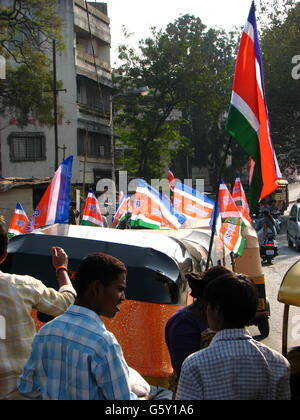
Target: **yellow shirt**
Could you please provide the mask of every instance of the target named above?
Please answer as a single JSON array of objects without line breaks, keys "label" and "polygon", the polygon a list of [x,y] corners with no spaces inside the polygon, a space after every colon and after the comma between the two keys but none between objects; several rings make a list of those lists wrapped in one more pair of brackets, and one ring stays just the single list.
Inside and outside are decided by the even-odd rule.
[{"label": "yellow shirt", "polygon": [[31,347],[33,338],[36,332],[35,324],[31,316],[32,308],[49,315],[56,316],[61,315],[75,301],[76,293],[72,286],[64,286],[57,291],[46,287],[41,281],[29,276],[16,275],[4,273],[0,271],[0,399],[21,399],[22,397],[18,394],[17,387],[17,379],[22,373],[23,368],[31,352]]}]

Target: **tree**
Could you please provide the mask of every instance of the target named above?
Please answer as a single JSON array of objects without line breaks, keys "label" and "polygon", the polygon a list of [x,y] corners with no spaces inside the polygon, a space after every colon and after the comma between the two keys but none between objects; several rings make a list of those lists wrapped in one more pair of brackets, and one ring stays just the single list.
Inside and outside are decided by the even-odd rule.
[{"label": "tree", "polygon": [[3,0],[0,9],[0,54],[7,59],[7,81],[1,81],[0,100],[0,112],[10,111],[15,113],[19,125],[25,125],[29,116],[35,117],[40,122],[49,125],[53,123],[52,107],[53,89],[53,78],[50,70],[51,64],[49,56],[54,38],[57,42],[57,48],[63,49],[60,18],[56,12],[56,0],[50,0],[43,2],[36,0],[13,0],[7,1]]},{"label": "tree", "polygon": [[[232,74],[232,53],[233,45],[232,38],[221,31],[211,29],[207,30],[199,18],[189,15],[185,15],[168,25],[165,31],[152,28],[152,37],[139,42],[139,54],[126,46],[121,46],[119,58],[125,62],[118,68],[116,82],[120,89],[125,91],[136,84],[149,86],[151,93],[147,98],[120,97],[118,104],[121,110],[117,115],[120,139],[128,153],[125,161],[126,169],[136,175],[149,179],[153,177],[160,177],[165,166],[184,148],[186,154],[194,155],[199,165],[206,163],[210,151],[206,149],[217,127],[221,132],[221,121],[227,109],[231,86],[229,74]],[[192,135],[197,124],[192,123],[194,119],[198,122],[199,132],[193,140]]]},{"label": "tree", "polygon": [[267,97],[270,117],[271,133],[278,152],[286,153],[291,150],[294,154],[293,158],[297,158],[295,151],[296,146],[299,145],[300,121],[300,100],[299,89],[300,81],[292,77],[292,73],[294,64],[292,63],[293,57],[299,55],[300,33],[300,3],[293,0],[286,0],[270,9],[273,12],[267,14],[268,19],[262,27],[261,44],[262,46],[264,65]]}]

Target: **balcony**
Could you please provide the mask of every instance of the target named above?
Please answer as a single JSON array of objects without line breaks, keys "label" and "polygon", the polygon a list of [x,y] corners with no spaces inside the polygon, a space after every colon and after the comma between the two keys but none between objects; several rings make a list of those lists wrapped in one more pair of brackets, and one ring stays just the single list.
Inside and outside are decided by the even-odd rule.
[{"label": "balcony", "polygon": [[[97,9],[90,5],[88,7],[90,14],[90,23],[92,35],[102,41],[109,45],[111,44],[111,37],[109,23],[110,25],[110,20],[107,16]],[[81,0],[75,0],[74,5],[75,31],[82,32],[89,32],[89,28],[86,10],[85,6],[85,2]]]},{"label": "balcony", "polygon": [[[91,79],[97,81],[97,77],[95,71],[94,59],[92,55],[84,52],[77,48],[76,53],[75,63],[77,68],[77,73],[82,74],[82,75]],[[108,87],[112,87],[112,79],[111,68],[110,64],[96,57],[97,74],[100,82]]]}]

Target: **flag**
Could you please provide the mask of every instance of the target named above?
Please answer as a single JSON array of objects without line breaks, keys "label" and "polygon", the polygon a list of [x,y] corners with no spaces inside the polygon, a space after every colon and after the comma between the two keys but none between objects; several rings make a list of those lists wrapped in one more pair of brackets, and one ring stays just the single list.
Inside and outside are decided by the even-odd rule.
[{"label": "flag", "polygon": [[18,202],[15,209],[8,231],[8,236],[11,237],[22,234],[26,233],[25,229],[28,223],[28,218],[21,204]]},{"label": "flag", "polygon": [[90,226],[96,225],[102,227],[103,225],[103,219],[102,217],[100,208],[99,203],[95,195],[91,190],[88,194],[85,204],[85,205],[81,222],[81,225]]},{"label": "flag", "polygon": [[171,191],[174,192],[175,184],[175,179],[174,175],[170,169],[168,171],[168,177],[170,188]]},{"label": "flag", "polygon": [[227,132],[236,140],[255,162],[255,166],[249,194],[249,200],[251,212],[255,212],[259,200],[269,195],[278,187],[276,181],[281,175],[274,149],[271,141],[269,120],[264,85],[262,60],[257,30],[254,1],[253,0],[247,23],[246,23],[241,39],[234,78],[232,95],[231,100],[226,127]]},{"label": "flag", "polygon": [[186,219],[183,215],[179,214],[173,206],[171,202],[165,198],[161,197],[158,191],[149,185],[144,181],[139,179],[137,189],[134,198],[130,224],[133,227],[142,227],[150,229],[172,229],[176,230],[179,229]]},{"label": "flag", "polygon": [[129,210],[130,204],[130,197],[123,196],[123,197],[119,206],[113,218],[113,226],[118,227],[122,221],[123,222],[126,218]]},{"label": "flag", "polygon": [[232,252],[237,255],[242,256],[245,245],[245,240],[243,237],[243,233],[245,226],[240,213],[228,189],[223,181],[221,181],[219,189],[219,206],[221,217],[221,224],[218,233],[218,235],[221,239],[226,247]]},{"label": "flag", "polygon": [[245,193],[239,176],[237,176],[235,182],[233,189],[232,196],[233,199],[242,217],[242,219],[246,226],[252,226],[252,221],[250,215],[250,211]]},{"label": "flag", "polygon": [[196,190],[186,185],[179,182],[176,182],[174,190],[174,198],[173,200],[175,208],[186,216],[191,219],[207,219],[211,218],[214,206],[214,202],[204,194],[202,194]]},{"label": "flag", "polygon": [[64,224],[69,224],[70,198],[70,189],[72,174],[72,168],[73,156],[70,156],[64,160],[55,173],[50,183],[35,210],[25,230],[28,232],[40,227],[57,223]]}]

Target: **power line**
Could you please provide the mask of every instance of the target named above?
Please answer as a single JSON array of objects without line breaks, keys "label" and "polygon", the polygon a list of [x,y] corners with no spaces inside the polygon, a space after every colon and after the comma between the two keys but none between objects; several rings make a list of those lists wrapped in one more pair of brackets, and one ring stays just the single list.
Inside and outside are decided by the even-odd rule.
[{"label": "power line", "polygon": [[[106,114],[104,105],[103,94],[101,88],[100,82],[97,69],[96,57],[94,45],[92,32],[91,29],[90,17],[88,8],[88,4],[87,0],[85,0],[86,12],[87,16],[88,26],[90,36],[92,51],[94,65],[97,83],[98,90],[100,99],[100,103],[102,104],[102,109],[104,117],[105,115],[105,121],[106,119]],[[111,125],[111,120],[109,120],[107,125]]]}]

